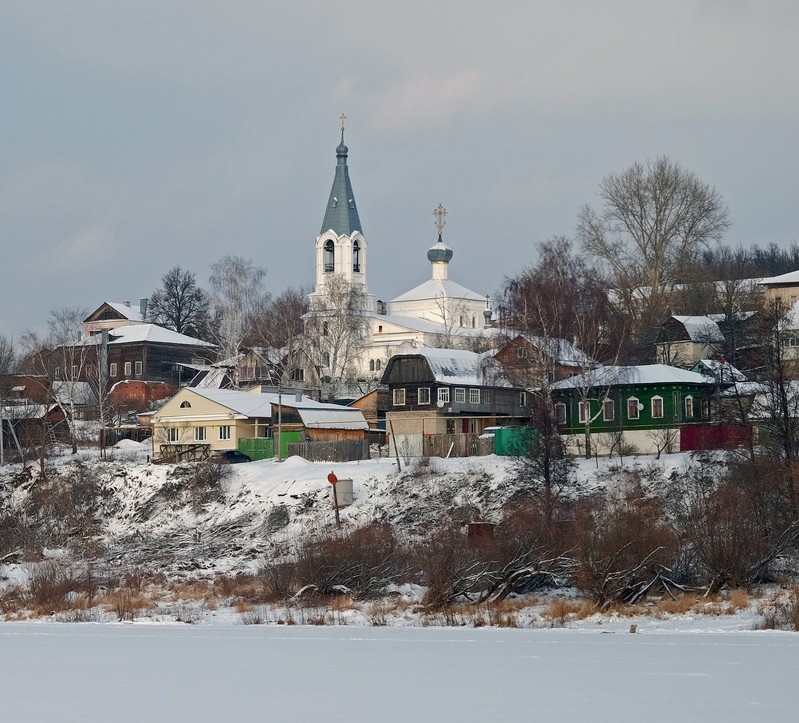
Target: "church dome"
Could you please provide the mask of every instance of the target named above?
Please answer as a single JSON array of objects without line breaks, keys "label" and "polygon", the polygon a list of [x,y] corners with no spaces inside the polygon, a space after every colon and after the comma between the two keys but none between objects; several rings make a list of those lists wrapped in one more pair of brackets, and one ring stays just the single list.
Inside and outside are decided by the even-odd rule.
[{"label": "church dome", "polygon": [[428,260],[433,263],[438,262],[449,262],[453,256],[453,251],[440,240],[428,250],[427,255]]}]

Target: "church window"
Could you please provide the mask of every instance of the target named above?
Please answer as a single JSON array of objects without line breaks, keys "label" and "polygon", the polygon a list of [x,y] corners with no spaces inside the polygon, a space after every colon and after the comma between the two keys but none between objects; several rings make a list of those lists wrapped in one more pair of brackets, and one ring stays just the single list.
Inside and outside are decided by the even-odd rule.
[{"label": "church window", "polygon": [[325,351],[322,356],[322,360],[323,366],[329,367],[330,363],[330,356],[329,352]]},{"label": "church window", "polygon": [[379,359],[377,359],[375,363],[377,372],[378,371],[380,371],[382,367],[382,361]]},{"label": "church window", "polygon": [[371,371],[375,371],[375,361],[374,359],[370,359],[369,364],[369,370]]},{"label": "church window", "polygon": [[323,328],[322,330],[323,336],[328,336],[329,332],[329,325],[327,321],[326,321],[324,322],[323,323]]},{"label": "church window", "polygon": [[324,271],[328,273],[335,271],[334,256],[334,244],[332,240],[328,239],[324,245]]},{"label": "church window", "polygon": [[476,328],[476,317],[474,316],[472,316],[471,322],[472,328]]},{"label": "church window", "polygon": [[356,239],[353,244],[353,273],[360,273],[360,244]]}]

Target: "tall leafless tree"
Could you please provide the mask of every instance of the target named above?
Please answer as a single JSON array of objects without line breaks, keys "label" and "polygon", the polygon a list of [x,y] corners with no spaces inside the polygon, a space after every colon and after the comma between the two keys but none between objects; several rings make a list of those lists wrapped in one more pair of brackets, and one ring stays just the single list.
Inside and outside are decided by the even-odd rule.
[{"label": "tall leafless tree", "polygon": [[254,310],[258,308],[266,296],[263,286],[266,271],[254,264],[251,260],[233,255],[226,255],[211,266],[210,282],[214,295],[214,337],[219,346],[222,358],[235,357],[250,331],[250,326]]},{"label": "tall leafless tree", "polygon": [[642,350],[650,349],[652,337],[663,318],[681,271],[709,243],[720,239],[729,226],[727,207],[716,189],[665,156],[652,161],[636,162],[626,170],[604,177],[597,192],[603,204],[598,212],[586,204],[578,216],[578,236],[585,250],[608,270],[625,311],[635,323],[637,337],[642,343]]},{"label": "tall leafless tree", "polygon": [[198,286],[195,274],[176,265],[163,275],[160,288],[153,292],[149,300],[148,309],[148,319],[154,323],[195,338],[208,339],[210,334],[210,309],[211,301],[209,295]]}]

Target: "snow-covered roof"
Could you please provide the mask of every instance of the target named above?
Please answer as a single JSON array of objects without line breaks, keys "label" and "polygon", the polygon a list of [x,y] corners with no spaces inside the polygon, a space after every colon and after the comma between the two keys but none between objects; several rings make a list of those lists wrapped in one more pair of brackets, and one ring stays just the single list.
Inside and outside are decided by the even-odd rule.
[{"label": "snow-covered roof", "polygon": [[60,404],[65,405],[71,401],[77,404],[87,405],[97,403],[97,396],[95,391],[89,383],[84,381],[55,381],[53,384],[53,395]]},{"label": "snow-covered roof", "polygon": [[562,338],[534,336],[523,333],[521,336],[531,344],[559,364],[563,366],[570,366],[582,368],[589,368],[597,365],[596,361],[591,358],[567,340]]},{"label": "snow-covered roof", "polygon": [[595,369],[585,374],[577,375],[553,384],[550,388],[557,389],[589,388],[620,385],[665,384],[695,384],[702,385],[714,383],[713,379],[700,373],[661,364],[626,366],[606,366]]},{"label": "snow-covered roof", "polygon": [[436,382],[451,385],[476,386],[511,386],[502,373],[499,363],[494,359],[493,352],[478,353],[466,350],[452,349],[422,348],[406,354],[399,354],[394,357],[406,357],[421,356],[425,358]]},{"label": "snow-covered roof", "polygon": [[116,311],[124,318],[134,321],[140,322],[144,321],[139,308],[122,302],[103,302],[111,307]]},{"label": "snow-covered roof", "polygon": [[[211,348],[215,346],[214,344],[179,333],[154,324],[131,324],[118,327],[109,331],[109,344],[123,344],[147,342],[178,345],[201,346]],[[101,334],[95,334],[83,340],[84,344],[99,344],[101,340]]]},{"label": "snow-covered roof", "polygon": [[36,419],[40,419],[50,410],[57,407],[57,405],[53,405],[35,404],[27,402],[22,404],[15,404],[4,406],[0,406],[0,419],[11,420]]},{"label": "snow-covered roof", "polygon": [[761,279],[759,283],[765,286],[771,285],[792,284],[799,284],[799,270],[790,272],[780,275]]},{"label": "snow-covered roof", "polygon": [[369,429],[361,410],[339,405],[318,402],[305,395],[299,400],[292,394],[265,393],[224,389],[190,388],[189,391],[225,407],[237,414],[247,417],[272,418],[272,405],[280,404],[284,407],[296,409],[306,427],[319,428],[354,429]]},{"label": "snow-covered roof", "polygon": [[448,279],[430,279],[393,299],[390,303],[414,301],[425,301],[439,299],[451,299],[477,301],[485,302],[485,296],[478,294],[459,284]]},{"label": "snow-covered roof", "polygon": [[728,362],[722,362],[712,359],[701,359],[694,364],[691,370],[706,374],[721,382],[738,382],[746,380],[746,376],[739,370]]},{"label": "snow-covered roof", "polygon": [[691,341],[701,343],[718,343],[724,341],[724,337],[718,325],[717,321],[708,316],[691,316],[673,315],[672,318],[681,323],[684,327]]}]

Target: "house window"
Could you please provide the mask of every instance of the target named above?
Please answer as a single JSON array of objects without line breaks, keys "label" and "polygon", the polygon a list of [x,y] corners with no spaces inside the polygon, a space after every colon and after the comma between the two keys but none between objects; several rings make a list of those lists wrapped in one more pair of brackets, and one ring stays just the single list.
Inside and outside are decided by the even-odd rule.
[{"label": "house window", "polygon": [[459,318],[459,325],[462,327],[466,326],[465,325],[464,317],[462,314]]},{"label": "house window", "polygon": [[78,378],[79,372],[79,367],[76,365],[72,365],[71,370],[71,379],[74,380]]},{"label": "house window", "polygon": [[659,396],[656,396],[651,399],[651,410],[652,418],[657,418],[655,419],[663,418],[664,412],[663,398]]},{"label": "house window", "polygon": [[524,407],[527,403],[527,396],[526,391],[522,391],[520,394],[519,400],[519,404]]},{"label": "house window", "polygon": [[528,356],[528,351],[526,347],[519,346],[518,348],[517,346],[517,358],[520,359],[526,359]]},{"label": "house window", "polygon": [[192,404],[188,401],[184,401],[180,403],[180,408],[191,408]]},{"label": "house window", "polygon": [[135,374],[136,376],[140,376],[142,375],[143,367],[143,362],[141,361],[136,361],[135,364]]},{"label": "house window", "polygon": [[179,440],[179,428],[167,428],[167,438],[169,443],[177,443]]},{"label": "house window", "polygon": [[360,272],[360,244],[356,239],[353,244],[353,272],[358,273]]},{"label": "house window", "polygon": [[406,390],[403,388],[399,389],[393,389],[393,404],[396,406],[400,406],[405,405],[406,401]]},{"label": "house window", "polygon": [[480,389],[469,389],[469,400],[470,404],[480,404]]},{"label": "house window", "polygon": [[493,403],[493,390],[487,389],[482,391],[482,403],[485,405],[489,405]]},{"label": "house window", "polygon": [[430,387],[423,387],[418,389],[418,405],[430,405]]},{"label": "house window", "polygon": [[456,388],[454,392],[454,399],[455,403],[459,403],[460,404],[465,403],[466,397],[466,390],[463,388]]},{"label": "house window", "polygon": [[584,423],[588,421],[590,414],[590,402],[582,401],[578,401],[578,416],[579,422]]},{"label": "house window", "polygon": [[686,396],[684,402],[685,400],[685,414],[686,418],[691,419],[694,417],[694,401],[692,396]]},{"label": "house window", "polygon": [[557,424],[561,425],[566,424],[566,404],[562,402],[555,403],[555,416]]},{"label": "house window", "polygon": [[111,363],[109,366],[109,376],[112,377],[116,377],[118,372],[118,368],[117,363]]},{"label": "house window", "polygon": [[374,359],[370,359],[369,364],[369,370],[371,371],[375,371],[375,361]]},{"label": "house window", "polygon": [[611,399],[605,399],[603,403],[603,421],[615,421],[615,402]]},{"label": "house window", "polygon": [[131,376],[132,372],[132,363],[130,362],[125,362],[124,368],[124,372],[125,376]]},{"label": "house window", "polygon": [[219,440],[230,440],[231,436],[231,426],[229,425],[219,426]]},{"label": "house window", "polygon": [[383,331],[383,327],[384,326],[380,325],[378,327],[378,333],[382,333]]},{"label": "house window", "polygon": [[449,387],[440,387],[437,391],[437,401],[444,403],[449,403],[450,399],[450,392]]},{"label": "house window", "polygon": [[627,415],[628,419],[633,420],[639,419],[640,413],[640,404],[638,398],[634,397],[627,398]]},{"label": "house window", "polygon": [[447,434],[454,434],[455,432],[455,419],[449,418],[446,422],[446,426]]},{"label": "house window", "polygon": [[332,240],[327,240],[324,245],[324,273],[332,273],[334,270],[334,244]]},{"label": "house window", "polygon": [[194,430],[194,441],[205,441],[206,437],[206,427],[195,427]]}]

